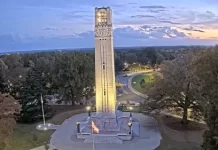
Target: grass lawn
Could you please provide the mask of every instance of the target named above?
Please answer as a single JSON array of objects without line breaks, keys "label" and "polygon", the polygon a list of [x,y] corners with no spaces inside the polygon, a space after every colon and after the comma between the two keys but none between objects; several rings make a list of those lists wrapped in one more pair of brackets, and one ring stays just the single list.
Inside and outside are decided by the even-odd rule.
[{"label": "grass lawn", "polygon": [[[6,148],[4,149],[7,150],[29,150],[36,147],[41,146],[46,144],[44,143],[49,143],[50,137],[55,130],[41,131],[36,130],[36,126],[40,123],[36,123],[34,124],[17,124],[14,130],[13,135]],[[66,110],[67,109],[64,113],[63,108],[65,106],[60,106],[60,111],[57,107],[56,114],[52,119],[51,118],[48,122],[55,124],[62,124],[64,120],[74,115],[85,112],[86,111],[84,107],[79,106],[79,107],[72,106],[71,105],[71,110],[67,107],[70,107],[70,106],[66,106]]]},{"label": "grass lawn", "polygon": [[[147,73],[143,73],[145,74],[138,75],[134,77],[133,76],[132,83],[132,87],[137,91],[141,93],[145,93],[146,91],[146,84],[150,84],[154,82],[155,74],[154,72],[149,72]],[[145,85],[144,89],[143,87],[141,87],[140,83],[142,80],[143,78],[145,81]]]},{"label": "grass lawn", "polygon": [[[192,130],[184,130],[181,128],[181,124],[180,126],[177,126],[179,120],[177,119],[179,118],[170,118],[163,116],[159,116],[156,118],[161,132],[162,139],[160,144],[158,148],[154,149],[157,150],[202,150],[201,146],[202,142],[202,140],[203,130],[199,130],[197,129],[201,129],[202,125],[201,125],[194,129],[192,128],[188,128]],[[191,123],[192,125],[197,123]],[[177,123],[174,125],[175,121]],[[168,128],[165,127],[168,126]],[[173,131],[172,129],[173,127]]]}]

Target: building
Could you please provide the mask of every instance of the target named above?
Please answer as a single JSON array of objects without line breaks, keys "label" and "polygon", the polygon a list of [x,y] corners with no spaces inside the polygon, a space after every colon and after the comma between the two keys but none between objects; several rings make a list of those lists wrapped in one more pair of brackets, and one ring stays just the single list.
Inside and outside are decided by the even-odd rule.
[{"label": "building", "polygon": [[[131,140],[134,132],[135,136],[139,134],[139,122],[132,122],[132,115],[123,115],[123,113],[116,110],[116,90],[115,75],[114,56],[113,41],[112,16],[112,12],[110,8],[101,7],[103,8],[95,8],[95,67],[96,97],[96,113],[90,113],[90,110],[88,110],[88,118],[80,122],[77,122],[77,139],[84,139],[84,143],[94,142],[89,140],[95,137],[95,143],[102,143],[106,142],[111,143],[117,143],[122,144],[124,140]],[[134,126],[134,128],[131,127]]]},{"label": "building", "polygon": [[95,8],[95,68],[96,100],[96,112],[99,114],[106,113],[111,114],[115,114],[116,96],[115,77],[114,58],[113,39],[112,18],[112,12],[110,8],[109,7],[105,8],[101,8]]}]

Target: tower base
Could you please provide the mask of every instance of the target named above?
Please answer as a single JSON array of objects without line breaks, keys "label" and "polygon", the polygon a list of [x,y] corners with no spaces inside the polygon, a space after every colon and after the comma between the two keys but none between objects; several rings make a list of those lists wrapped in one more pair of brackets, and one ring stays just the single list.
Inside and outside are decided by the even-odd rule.
[{"label": "tower base", "polygon": [[[80,133],[77,133],[77,138],[80,139],[84,139],[84,143],[89,143],[90,139],[95,138],[95,143],[118,143],[122,144],[122,141],[129,140],[131,140],[133,136],[138,136],[137,133],[139,133],[139,126],[138,122],[132,122],[132,118],[128,116],[116,116],[115,114],[101,113],[96,113],[96,115],[91,115],[93,116],[89,117],[84,121],[80,122]],[[92,121],[93,121],[99,130],[99,134],[92,131],[92,127],[91,125]],[[127,123],[132,123],[132,127],[130,128]]]},{"label": "tower base", "polygon": [[115,114],[107,113],[97,113],[97,115],[95,116],[90,118],[90,120],[94,122],[101,132],[102,131],[118,131],[120,130],[120,126],[119,126],[117,118]]}]

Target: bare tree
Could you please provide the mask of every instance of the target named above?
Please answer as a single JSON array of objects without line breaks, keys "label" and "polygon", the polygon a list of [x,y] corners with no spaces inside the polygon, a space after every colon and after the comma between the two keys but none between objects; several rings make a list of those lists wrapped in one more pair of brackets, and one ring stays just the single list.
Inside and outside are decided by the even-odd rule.
[{"label": "bare tree", "polygon": [[192,52],[178,56],[175,60],[171,61],[164,62],[162,66],[161,65],[161,70],[162,78],[158,79],[152,88],[149,90],[148,95],[150,99],[153,99],[146,105],[150,106],[150,110],[157,109],[167,109],[165,108],[181,109],[182,111],[182,123],[187,124],[188,122],[188,109],[191,109],[193,113],[191,114],[195,117],[198,117],[200,114],[202,109],[198,99],[196,95],[196,90],[195,85],[194,68],[192,62],[196,59],[196,55]]}]

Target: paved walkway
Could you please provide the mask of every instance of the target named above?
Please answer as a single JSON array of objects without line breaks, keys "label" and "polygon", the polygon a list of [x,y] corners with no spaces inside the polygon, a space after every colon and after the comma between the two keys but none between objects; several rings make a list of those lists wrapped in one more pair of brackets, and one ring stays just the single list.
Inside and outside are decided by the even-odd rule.
[{"label": "paved walkway", "polygon": [[[146,116],[142,114],[137,113],[133,113],[134,120],[135,119],[137,119],[140,123],[140,137],[136,137],[131,141],[126,141],[125,140],[123,144],[96,144],[95,146],[95,150],[146,150],[154,150],[160,144],[161,136],[159,130],[158,125],[155,119],[149,116]],[[76,115],[68,119],[64,121],[64,122],[54,133],[51,138],[51,139],[50,143],[54,146],[60,150],[73,150],[71,149],[80,150],[91,150],[92,148],[92,144],[84,144],[83,139],[82,141],[77,139],[76,138],[76,123],[77,121],[81,121],[82,118],[86,118],[87,117],[87,113]],[[131,81],[132,77],[138,74],[143,73],[141,72],[139,73],[134,73],[129,77],[124,77],[124,75],[117,76],[116,78],[123,86],[123,90],[125,91],[122,95],[118,97],[117,101],[119,102],[126,101],[144,102],[144,97],[139,93],[135,93],[134,89],[131,88]],[[33,149],[34,150],[43,150],[44,146]]]},{"label": "paved walkway", "polygon": [[[132,141],[124,141],[123,144],[95,144],[95,150],[146,150],[152,150],[159,146],[161,138],[161,137],[157,123],[155,119],[149,116],[146,116],[142,114],[137,113],[133,113],[133,119],[139,120],[140,124],[140,137],[134,137]],[[84,140],[78,140],[76,137],[76,122],[82,120],[80,119],[85,118],[87,117],[87,113],[77,115],[73,116],[65,121],[54,133],[51,138],[50,143],[55,147],[60,150],[73,150],[71,149],[80,150],[91,150],[92,148],[92,144],[84,143]],[[124,115],[128,115],[129,113],[125,114],[124,112]]]}]

